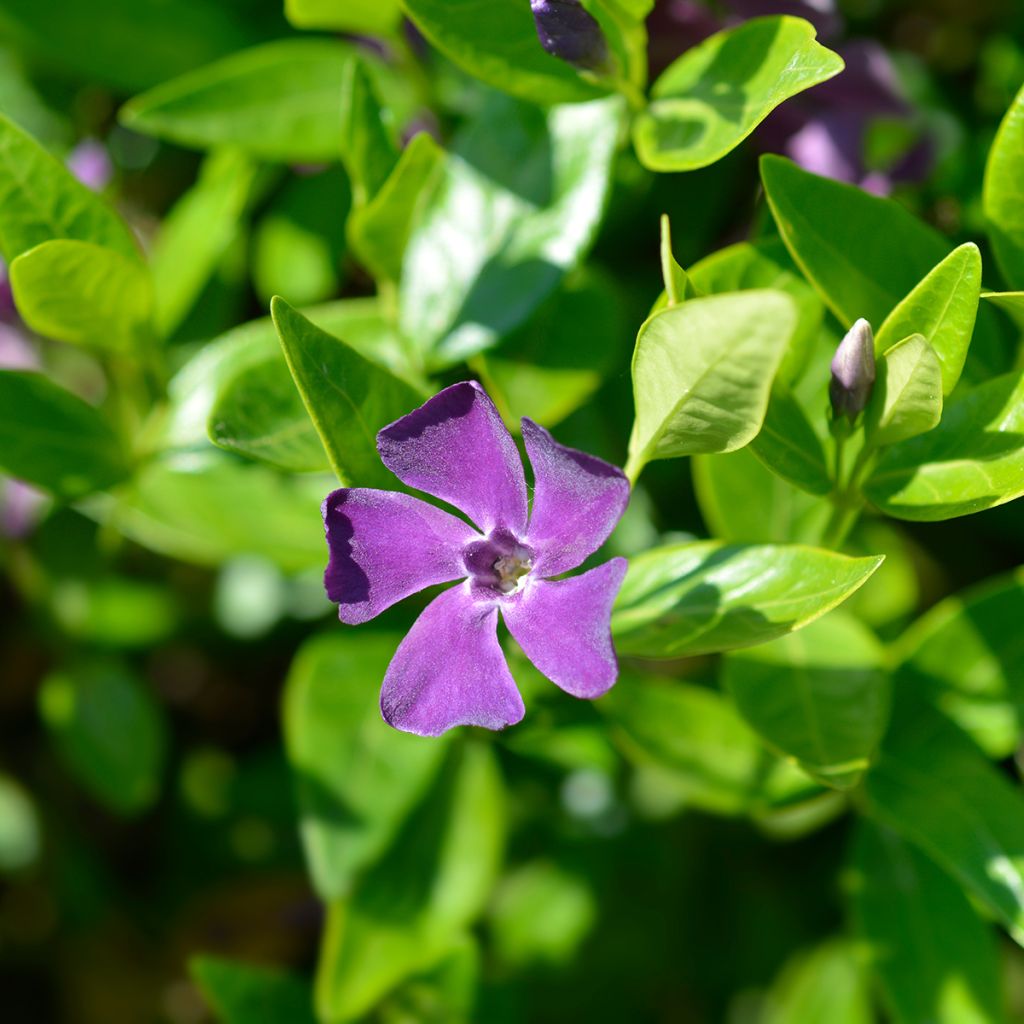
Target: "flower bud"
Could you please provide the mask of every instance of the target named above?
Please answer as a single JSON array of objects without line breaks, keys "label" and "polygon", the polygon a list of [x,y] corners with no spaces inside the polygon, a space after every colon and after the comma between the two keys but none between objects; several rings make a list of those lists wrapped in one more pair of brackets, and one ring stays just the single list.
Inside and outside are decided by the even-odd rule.
[{"label": "flower bud", "polygon": [[579,68],[598,71],[606,67],[608,58],[607,44],[599,24],[578,0],[531,0],[531,5],[541,45],[546,52]]},{"label": "flower bud", "polygon": [[846,416],[852,422],[864,409],[870,397],[876,376],[874,352],[874,338],[871,326],[864,318],[856,321],[840,343],[832,360],[829,394],[834,417]]}]

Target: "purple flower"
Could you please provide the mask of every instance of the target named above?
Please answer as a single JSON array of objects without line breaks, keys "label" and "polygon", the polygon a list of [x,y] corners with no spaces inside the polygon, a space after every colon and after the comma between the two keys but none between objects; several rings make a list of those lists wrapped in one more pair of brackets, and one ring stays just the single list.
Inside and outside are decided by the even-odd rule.
[{"label": "purple flower", "polygon": [[465,513],[477,526],[414,497],[398,492],[344,487],[329,494],[322,507],[330,556],[324,579],[329,598],[339,604],[339,618],[350,625],[365,622],[405,597],[435,584],[463,580],[428,604],[398,648],[385,675],[381,696],[382,717],[395,728],[422,735],[438,735],[458,724],[498,729],[520,721],[525,709],[497,639],[498,612],[527,657],[545,675],[573,696],[596,699],[614,685],[618,669],[610,634],[610,611],[626,570],[626,560],[617,557],[573,578],[552,579],[578,566],[606,540],[628,504],[629,484],[618,467],[557,443],[545,429],[524,417],[521,430],[535,477],[532,510],[528,512],[527,486],[517,448],[486,392],[474,381],[450,386],[377,434],[377,446],[383,462],[404,484],[445,501]]},{"label": "purple flower", "polygon": [[66,165],[75,177],[93,191],[102,191],[109,183],[113,175],[113,169],[109,155],[102,143],[94,139],[86,139],[77,144],[67,158]]},{"label": "purple flower", "polygon": [[599,24],[578,0],[530,0],[539,38],[543,49],[549,54],[580,68],[598,71],[607,66],[608,52],[606,41]]}]

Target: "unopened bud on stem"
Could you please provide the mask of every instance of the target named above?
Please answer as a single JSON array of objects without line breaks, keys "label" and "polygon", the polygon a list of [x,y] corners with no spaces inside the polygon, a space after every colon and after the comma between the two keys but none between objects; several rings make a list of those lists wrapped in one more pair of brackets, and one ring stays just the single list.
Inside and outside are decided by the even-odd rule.
[{"label": "unopened bud on stem", "polygon": [[578,0],[531,0],[531,5],[541,45],[546,52],[579,68],[600,71],[607,67],[608,55],[606,40],[598,23]]},{"label": "unopened bud on stem", "polygon": [[829,394],[835,420],[845,415],[852,423],[864,409],[871,395],[876,375],[874,352],[874,336],[870,324],[863,318],[857,320],[840,343],[832,360]]}]

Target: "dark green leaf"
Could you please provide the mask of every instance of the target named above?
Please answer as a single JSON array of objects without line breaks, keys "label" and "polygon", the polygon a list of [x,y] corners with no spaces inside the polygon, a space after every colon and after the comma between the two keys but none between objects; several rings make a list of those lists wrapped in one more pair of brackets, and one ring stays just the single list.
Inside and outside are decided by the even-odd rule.
[{"label": "dark green leaf", "polygon": [[313,1013],[311,988],[309,984],[297,976],[281,971],[209,956],[199,956],[189,961],[189,971],[220,1024],[316,1024]]},{"label": "dark green leaf", "polygon": [[776,752],[795,759],[808,774],[829,786],[844,789],[852,787],[871,761],[886,726],[889,706],[889,683],[883,670],[884,652],[874,635],[851,616],[838,611],[790,635],[745,651],[727,655],[723,663],[723,683],[745,719]]},{"label": "dark green leaf", "polygon": [[0,466],[7,474],[36,485],[62,498],[71,499],[111,486],[128,474],[128,461],[119,439],[102,414],[95,408],[38,373],[0,369]]},{"label": "dark green leaf", "polygon": [[688,171],[714,163],[740,144],[773,109],[792,96],[837,75],[844,67],[841,57],[816,42],[814,26],[799,18],[780,16],[751,19],[738,27],[717,33],[679,57],[654,83],[649,106],[634,121],[634,141],[639,158],[648,168],[658,171]]},{"label": "dark green leaf", "polygon": [[391,132],[385,124],[383,112],[364,61],[354,55],[349,60],[343,72],[341,91],[341,107],[339,141],[340,156],[351,183],[355,206],[359,208],[373,198],[391,173],[398,159],[398,154]]},{"label": "dark green leaf", "polygon": [[804,410],[784,383],[777,382],[772,390],[763,424],[760,431],[750,444],[751,450],[764,464],[785,480],[812,494],[825,495],[832,489],[832,477],[827,466],[824,446],[808,420]]},{"label": "dark green leaf", "polygon": [[657,548],[633,558],[613,612],[612,629],[619,652],[649,658],[680,657],[759,644],[796,630],[835,607],[858,588],[882,562],[882,557],[852,559],[829,551],[801,546],[728,546],[712,540]]}]

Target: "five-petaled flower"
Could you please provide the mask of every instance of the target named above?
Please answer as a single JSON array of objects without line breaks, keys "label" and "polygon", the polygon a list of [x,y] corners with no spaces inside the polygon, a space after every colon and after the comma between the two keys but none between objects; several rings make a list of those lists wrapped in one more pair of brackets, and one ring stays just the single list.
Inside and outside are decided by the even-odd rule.
[{"label": "five-petaled flower", "polygon": [[429,603],[398,648],[386,672],[381,694],[382,717],[397,729],[433,736],[464,723],[498,729],[522,720],[525,708],[496,637],[499,609],[512,636],[539,671],[572,695],[595,699],[614,684],[618,670],[610,633],[610,611],[626,570],[626,559],[614,558],[577,576],[553,579],[580,565],[609,535],[629,503],[629,485],[621,470],[601,460],[557,443],[545,429],[524,417],[521,430],[534,475],[532,511],[518,449],[486,392],[473,381],[450,386],[378,433],[377,446],[383,462],[404,484],[459,508],[476,526],[406,493],[346,487],[330,493],[322,507],[329,553],[324,585],[345,624],[366,622],[396,602],[433,584],[462,580]]}]

